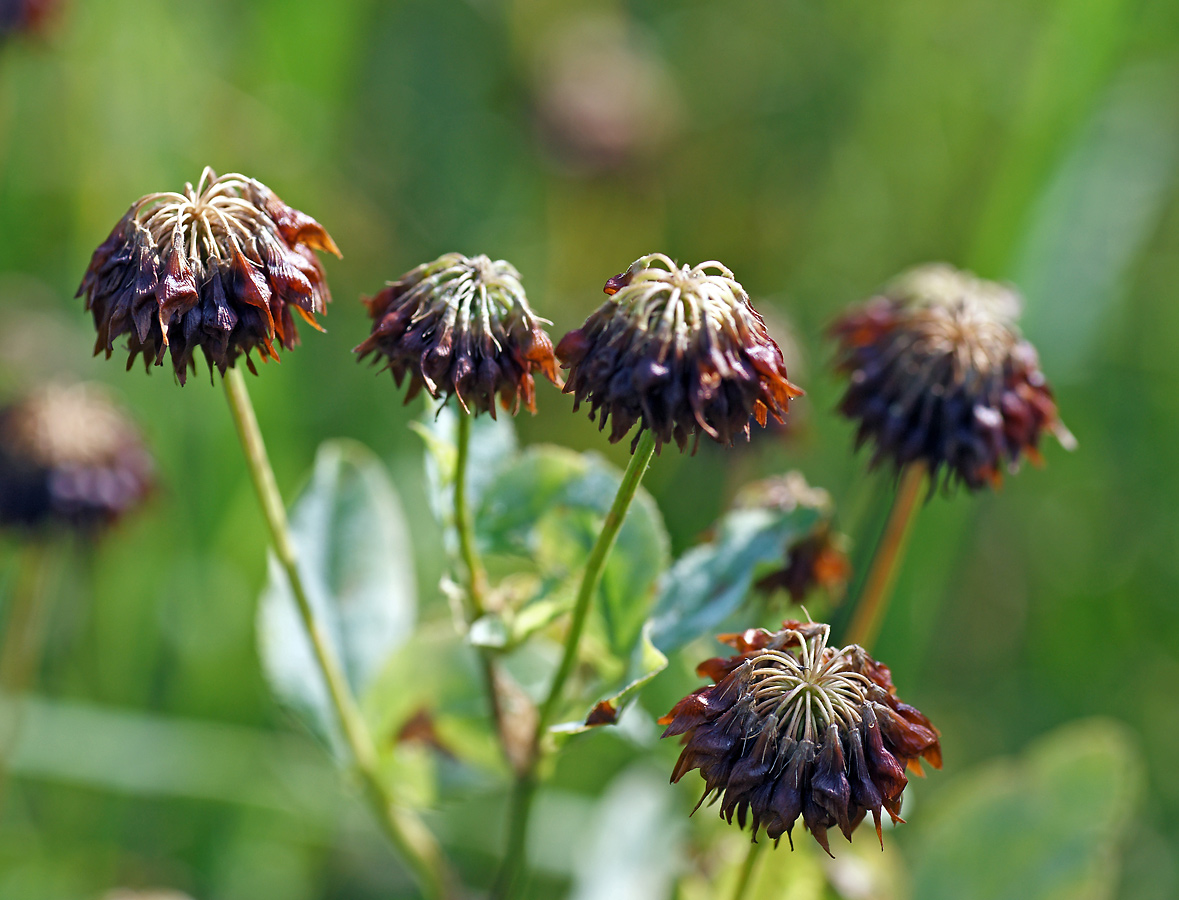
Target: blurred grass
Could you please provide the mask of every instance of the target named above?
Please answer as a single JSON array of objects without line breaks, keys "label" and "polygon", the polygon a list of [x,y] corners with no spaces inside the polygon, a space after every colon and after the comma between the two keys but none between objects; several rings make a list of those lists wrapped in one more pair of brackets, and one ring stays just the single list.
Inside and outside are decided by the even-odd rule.
[{"label": "blurred grass", "polygon": [[[839,4],[788,2],[443,0],[139,4],[124,0],[67,0],[45,39],[9,41],[0,51],[0,383],[9,392],[44,377],[91,377],[116,386],[150,434],[168,487],[152,509],[64,572],[41,689],[48,696],[125,712],[238,726],[279,740],[291,727],[269,698],[254,651],[254,602],[264,576],[264,537],[219,392],[198,378],[181,391],[162,368],[148,377],[87,355],[93,334],[73,293],[91,251],[135,197],[196,179],[205,164],[255,175],[331,229],[346,258],[326,263],[336,299],[322,334],[250,383],[283,489],[291,497],[321,440],[339,434],[363,440],[389,461],[413,522],[422,592],[439,618],[440,545],[424,501],[418,440],[393,385],[348,358],[367,328],[358,299],[423,259],[454,249],[508,257],[521,269],[533,303],[562,333],[600,302],[600,283],[646,251],[725,261],[773,317],[794,325],[804,356],[799,428],[785,441],[763,434],[731,456],[705,446],[694,459],[664,454],[647,483],[662,505],[678,552],[714,520],[735,488],[734,470],[749,478],[799,466],[848,509],[870,508],[878,483],[849,452],[850,428],[831,414],[840,387],[826,371],[822,328],[835,312],[910,263],[942,258],[1017,281],[1027,290],[1026,334],[1039,345],[1079,452],[1049,451],[1046,471],[1026,470],[993,496],[937,498],[924,510],[879,648],[903,694],[943,727],[948,770],[1019,748],[1057,724],[1094,713],[1118,718],[1142,744],[1149,781],[1120,897],[1165,898],[1179,890],[1179,778],[1172,763],[1179,729],[1173,686],[1179,674],[1179,472],[1172,461],[1179,438],[1179,213],[1173,176],[1179,152],[1179,7],[1164,0]],[[0,822],[0,899],[94,897],[113,885],[169,884],[201,898],[382,897],[409,890],[375,837],[299,825],[225,799],[148,796],[32,770],[13,783]],[[618,22],[668,76],[676,129],[653,150],[592,171],[569,166],[536,122],[541,58],[556,36],[590,15]],[[599,793],[640,749],[619,736],[596,735],[573,742],[556,784],[582,794]],[[622,458],[556,392],[540,387],[541,416],[519,423],[526,441],[553,440]],[[462,834],[497,830],[494,802],[464,806],[447,836],[470,871],[488,866],[493,849]],[[651,711],[696,683],[687,662],[676,661],[651,689]],[[936,800],[942,775],[914,785],[914,803]]]}]

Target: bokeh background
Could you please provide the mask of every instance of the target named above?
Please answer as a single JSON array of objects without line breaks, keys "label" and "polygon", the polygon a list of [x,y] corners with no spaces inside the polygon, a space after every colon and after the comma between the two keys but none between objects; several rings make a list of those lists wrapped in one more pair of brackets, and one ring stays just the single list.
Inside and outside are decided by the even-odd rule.
[{"label": "bokeh background", "polygon": [[[1179,894],[1179,465],[1179,194],[1179,6],[1170,0],[895,0],[889,3],[817,3],[798,0],[411,0],[61,1],[38,34],[8,36],[0,47],[0,383],[8,395],[49,377],[107,382],[139,419],[159,459],[163,489],[148,511],[60,568],[45,660],[0,816],[0,899],[98,898],[115,889],[170,888],[203,900],[411,897],[414,890],[315,743],[272,701],[258,662],[253,622],[265,570],[265,538],[219,387],[91,358],[93,331],[74,293],[91,251],[136,196],[196,181],[203,166],[252,174],[326,225],[345,254],[326,263],[335,298],[326,327],[250,383],[283,490],[292,496],[324,438],[356,437],[387,460],[412,522],[423,620],[446,625],[442,545],[424,496],[421,441],[405,427],[421,410],[349,354],[368,330],[360,299],[418,262],[451,250],[509,258],[521,271],[533,305],[563,334],[600,302],[602,282],[646,252],[725,261],[752,294],[791,356],[791,378],[807,389],[791,427],[728,454],[708,445],[693,458],[665,452],[648,479],[678,553],[698,540],[744,481],[797,467],[832,493],[862,563],[891,484],[852,454],[823,330],[835,314],[911,264],[940,259],[1019,284],[1026,296],[1024,332],[1037,346],[1079,450],[1048,446],[1046,469],[1026,469],[992,495],[935,497],[922,512],[876,654],[892,666],[900,692],[942,727],[947,769],[910,788],[909,826],[885,834],[888,847],[823,868],[810,850],[778,851],[760,896],[816,897],[1039,896],[1162,900]],[[696,787],[663,784],[676,750],[635,729],[574,740],[539,813],[536,896],[637,897],[685,896],[713,896],[700,871],[724,881],[747,839],[685,816]],[[502,792],[495,779],[441,760],[443,795],[432,820],[463,870],[478,884],[498,853]],[[539,386],[540,415],[517,423],[524,442],[553,441],[625,461],[551,386]],[[660,675],[645,703],[654,716],[698,682],[690,669],[708,642]],[[1002,873],[1026,870],[1025,892],[1003,893]]]}]

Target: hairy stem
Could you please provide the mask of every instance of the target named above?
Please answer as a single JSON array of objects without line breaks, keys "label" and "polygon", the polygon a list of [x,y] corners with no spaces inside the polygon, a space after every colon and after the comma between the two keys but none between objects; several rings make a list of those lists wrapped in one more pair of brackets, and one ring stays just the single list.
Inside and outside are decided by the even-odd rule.
[{"label": "hairy stem", "polygon": [[365,796],[382,827],[409,867],[423,893],[433,900],[444,900],[450,896],[450,882],[443,857],[435,839],[413,812],[396,804],[380,776],[377,750],[336,654],[311,605],[297,565],[297,555],[286,514],[243,377],[238,369],[230,368],[223,379],[227,399],[245,454],[249,472],[268,526],[276,555],[288,578],[297,607],[323,678],[342,733],[349,747],[362,782]]},{"label": "hairy stem", "polygon": [[884,531],[873,555],[872,561],[847,634],[848,643],[858,644],[868,649],[877,637],[904,554],[907,541],[927,472],[927,466],[919,461],[906,465],[901,473]]},{"label": "hairy stem", "polygon": [[509,897],[524,863],[525,843],[533,799],[539,780],[537,771],[543,755],[542,740],[561,700],[565,686],[575,666],[581,637],[603,571],[631,503],[635,496],[655,450],[655,438],[648,429],[643,434],[626,470],[607,516],[586,564],[572,612],[561,661],[553,678],[546,698],[539,711],[527,766],[517,777],[512,796],[507,850],[491,896],[498,899]]}]

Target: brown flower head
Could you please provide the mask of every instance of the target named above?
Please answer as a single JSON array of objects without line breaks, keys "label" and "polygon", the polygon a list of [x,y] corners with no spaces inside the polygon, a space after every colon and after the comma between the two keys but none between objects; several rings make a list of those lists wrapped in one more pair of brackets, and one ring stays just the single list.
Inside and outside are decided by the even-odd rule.
[{"label": "brown flower head", "polygon": [[734,657],[709,659],[696,670],[715,682],[686,696],[660,722],[668,726],[663,736],[683,735],[684,748],[672,773],[673,783],[695,768],[706,781],[701,803],[711,796],[720,802],[720,814],[730,823],[735,815],[742,829],[750,817],[754,841],[760,828],[775,842],[785,833],[792,842],[792,827],[799,816],[819,844],[830,854],[827,830],[837,826],[847,838],[870,811],[880,838],[882,809],[898,822],[907,767],[921,774],[920,758],[940,769],[941,755],[938,732],[921,712],[897,699],[889,670],[855,644],[836,651],[828,646],[828,625],[787,621],[777,634],[758,629],[719,637],[738,651]]},{"label": "brown flower head", "polygon": [[299,343],[292,311],[312,327],[321,330],[313,315],[324,313],[330,297],[323,270],[313,250],[340,254],[331,237],[314,219],[290,207],[259,181],[237,174],[219,176],[206,167],[196,188],[186,184],[184,192],[150,194],[135,202],[94,254],[78,292],[92,313],[98,333],[96,351],[111,355],[116,338],[128,334],[129,368],[141,352],[146,366],[162,365],[166,349],[182,385],[190,367],[195,369],[194,353],[199,346],[209,364],[224,373],[243,352],[251,372],[256,370],[248,354],[256,348],[261,359],[278,358],[275,344],[289,350]]},{"label": "brown flower head", "polygon": [[752,419],[764,427],[768,416],[783,422],[790,400],[803,393],[788,381],[783,357],[742,287],[727,268],[715,261],[680,267],[664,254],[651,254],[636,261],[626,272],[609,279],[604,290],[611,298],[589,317],[583,327],[567,334],[556,348],[563,367],[571,370],[565,390],[575,395],[575,409],[584,401],[591,403],[590,416],[603,429],[611,418],[610,442],[618,442],[637,422],[640,428],[632,444],[632,453],[644,429],[652,429],[657,447],[674,440],[682,451],[691,435],[702,432],[722,444],[730,446],[738,435],[748,438]]},{"label": "brown flower head", "polygon": [[768,597],[780,589],[788,592],[793,603],[801,603],[817,587],[837,600],[841,599],[851,574],[850,562],[847,555],[845,536],[833,531],[829,522],[822,522],[814,531],[791,544],[787,549],[782,566],[759,579],[753,586]]},{"label": "brown flower head", "polygon": [[535,315],[529,306],[518,271],[506,260],[493,261],[484,255],[469,257],[454,252],[411,270],[366,302],[373,324],[371,335],[354,350],[363,359],[371,354],[390,371],[399,387],[408,373],[411,379],[405,402],[409,402],[424,387],[434,399],[454,396],[465,411],[496,413],[495,400],[497,393],[504,408],[515,414],[522,403],[535,414],[534,370],[559,385],[552,343],[542,326],[551,323]]},{"label": "brown flower head", "polygon": [[833,527],[834,507],[829,493],[825,489],[810,486],[801,472],[793,471],[747,484],[737,494],[733,505],[739,509],[764,509],[787,513],[797,510],[813,510],[815,514],[814,524],[807,528],[786,546],[781,565],[755,582],[754,587],[768,598],[780,589],[787,591],[793,602],[800,603],[816,588],[823,589],[834,601],[841,599],[851,572],[847,554],[848,538]]},{"label": "brown flower head", "polygon": [[56,526],[88,531],[111,523],[142,502],[154,486],[154,465],[135,427],[98,387],[92,385],[48,386],[0,410],[0,524],[31,529]]},{"label": "brown flower head", "polygon": [[1056,406],[1032,345],[1021,338],[1015,324],[1022,301],[1013,289],[940,264],[917,267],[903,275],[880,295],[837,321],[832,330],[839,345],[836,366],[851,379],[839,409],[846,416],[859,422],[856,448],[871,439],[876,444],[871,466],[890,458],[898,469],[919,459],[929,465],[934,485],[943,469],[945,483],[961,482],[971,490],[999,483],[1004,468],[1014,471],[1024,455],[1038,463],[1041,433],[1051,431],[1069,450],[1076,443],[1058,419]]}]

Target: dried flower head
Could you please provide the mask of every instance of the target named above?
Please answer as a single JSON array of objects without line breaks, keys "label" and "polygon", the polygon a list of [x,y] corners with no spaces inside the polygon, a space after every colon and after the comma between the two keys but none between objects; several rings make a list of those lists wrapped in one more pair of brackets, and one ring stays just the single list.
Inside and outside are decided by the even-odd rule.
[{"label": "dried flower head", "polygon": [[517,270],[510,263],[480,255],[472,257],[451,253],[413,269],[366,302],[373,324],[371,335],[354,350],[363,359],[371,354],[386,365],[399,387],[408,372],[411,379],[405,402],[409,402],[424,387],[433,398],[455,397],[466,412],[496,414],[495,401],[497,394],[504,408],[517,413],[521,403],[535,414],[534,370],[559,385],[552,343],[542,326],[551,323],[535,315],[529,305]]},{"label": "dried flower head", "polygon": [[696,670],[715,682],[686,696],[660,722],[668,726],[663,736],[683,735],[684,746],[671,777],[674,783],[696,768],[705,781],[704,799],[720,800],[720,815],[743,828],[750,816],[754,841],[760,828],[775,842],[785,833],[792,842],[792,829],[797,817],[829,855],[828,828],[838,827],[847,838],[870,811],[880,839],[882,808],[897,823],[909,767],[921,775],[921,758],[936,768],[942,767],[938,732],[921,712],[897,699],[889,670],[855,644],[836,651],[828,646],[829,626],[788,620],[777,634],[758,629],[718,638],[738,651],[734,657],[709,659]]},{"label": "dried flower head", "polygon": [[559,24],[538,43],[542,52],[534,73],[534,103],[540,135],[560,168],[575,174],[589,175],[612,171],[655,158],[675,134],[681,122],[682,104],[666,62],[638,27],[625,16],[599,12],[563,17]]},{"label": "dried flower head", "polygon": [[137,429],[100,388],[92,385],[48,386],[0,410],[0,524],[33,528],[60,526],[87,531],[111,523],[142,502],[154,484],[154,466]]},{"label": "dried flower head", "polygon": [[832,330],[839,345],[836,367],[850,377],[839,411],[858,422],[857,448],[870,439],[876,444],[871,466],[890,458],[898,469],[919,459],[929,466],[934,485],[943,469],[945,483],[961,482],[971,490],[999,483],[1004,468],[1014,471],[1024,455],[1039,463],[1038,445],[1043,431],[1049,430],[1070,450],[1076,442],[1058,419],[1056,406],[1032,345],[1021,338],[1015,324],[1022,302],[1014,290],[939,263],[912,269],[864,306],[837,320]]},{"label": "dried flower head", "polygon": [[183,193],[154,193],[137,200],[94,253],[77,295],[86,297],[86,308],[92,312],[98,334],[95,353],[104,351],[109,359],[116,338],[128,334],[129,369],[141,352],[146,366],[162,364],[167,349],[178,380],[183,384],[189,367],[195,369],[194,353],[199,346],[209,364],[224,373],[243,352],[251,372],[256,370],[248,354],[256,348],[262,359],[278,358],[275,344],[289,350],[300,343],[291,310],[312,327],[322,330],[313,316],[324,313],[330,298],[324,272],[313,250],[340,254],[333,240],[314,219],[290,207],[259,181],[237,174],[219,176],[206,167],[196,188],[187,183]]},{"label": "dried flower head", "polygon": [[833,531],[829,522],[822,522],[813,531],[788,546],[782,565],[759,579],[753,586],[768,597],[780,589],[788,592],[793,603],[801,603],[816,587],[837,600],[841,599],[851,574],[845,536]]},{"label": "dried flower head", "polygon": [[575,410],[584,400],[591,404],[590,416],[603,429],[612,418],[611,442],[617,442],[638,422],[632,453],[644,429],[652,429],[657,447],[674,440],[682,451],[691,435],[702,432],[722,444],[731,445],[737,436],[749,437],[751,420],[764,427],[768,416],[783,422],[790,400],[803,393],[788,381],[781,351],[768,334],[763,321],[730,270],[715,261],[680,267],[664,254],[651,254],[636,261],[626,272],[607,280],[605,291],[611,298],[589,317],[583,327],[567,334],[557,346],[557,356],[570,372],[565,391],[575,395]]}]

